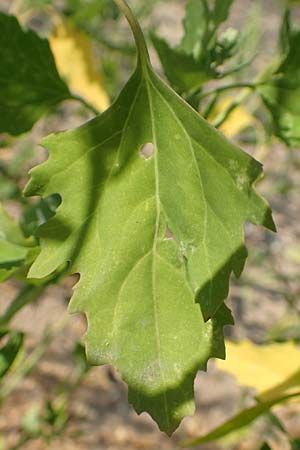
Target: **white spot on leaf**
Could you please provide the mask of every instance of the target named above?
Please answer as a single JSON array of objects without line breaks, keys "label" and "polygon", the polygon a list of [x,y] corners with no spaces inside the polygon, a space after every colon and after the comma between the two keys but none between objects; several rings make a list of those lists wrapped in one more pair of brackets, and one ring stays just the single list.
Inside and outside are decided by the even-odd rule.
[{"label": "white spot on leaf", "polygon": [[151,143],[146,143],[141,149],[139,153],[140,153],[141,157],[142,157],[147,160],[148,159],[149,159],[153,156],[154,150],[154,145]]}]

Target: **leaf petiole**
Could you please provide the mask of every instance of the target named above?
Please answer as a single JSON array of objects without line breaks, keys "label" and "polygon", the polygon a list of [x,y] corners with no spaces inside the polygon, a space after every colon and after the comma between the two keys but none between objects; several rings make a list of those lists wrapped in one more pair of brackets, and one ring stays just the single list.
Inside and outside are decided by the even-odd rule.
[{"label": "leaf petiole", "polygon": [[150,64],[150,60],[147,46],[143,32],[131,9],[125,0],[113,0],[125,16],[129,24],[133,34],[135,40],[138,53],[138,61],[142,69],[146,69],[146,73]]},{"label": "leaf petiole", "polygon": [[236,83],[233,83],[218,87],[202,93],[199,98],[201,100],[207,97],[221,93],[228,90],[232,90],[240,88],[248,88],[254,90],[258,87],[266,83],[266,82],[240,82]]},{"label": "leaf petiole", "polygon": [[72,100],[74,100],[80,102],[86,109],[90,110],[93,114],[98,115],[100,114],[100,111],[94,107],[91,103],[87,102],[83,97],[77,95],[73,95],[69,98]]},{"label": "leaf petiole", "polygon": [[250,92],[249,87],[243,90],[240,94],[228,107],[225,111],[220,113],[212,123],[212,124],[215,128],[219,128],[228,118],[232,112],[244,102],[249,96],[252,91],[251,90]]}]

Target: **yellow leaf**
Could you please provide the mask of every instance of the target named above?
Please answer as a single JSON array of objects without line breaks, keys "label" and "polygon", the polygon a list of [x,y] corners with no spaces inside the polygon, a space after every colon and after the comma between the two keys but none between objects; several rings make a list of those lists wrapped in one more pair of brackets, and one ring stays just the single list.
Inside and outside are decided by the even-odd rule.
[{"label": "yellow leaf", "polygon": [[[249,126],[253,125],[254,126],[256,122],[254,117],[242,106],[238,106],[229,116],[227,120],[224,122],[220,128],[220,131],[229,138],[231,138],[235,136]],[[208,119],[212,122],[219,114],[224,112],[230,106],[234,99],[230,97],[225,97],[217,103]]]},{"label": "yellow leaf", "polygon": [[291,244],[292,245],[287,245],[284,250],[284,255],[287,259],[296,264],[299,264],[300,262],[300,248],[296,246]]},{"label": "yellow leaf", "polygon": [[109,105],[109,99],[103,87],[103,79],[95,64],[95,57],[91,43],[87,36],[69,23],[56,18],[57,25],[50,39],[50,45],[55,58],[56,63],[59,73],[66,81],[70,89],[73,93],[81,96],[90,103],[97,109],[101,111],[105,110]]},{"label": "yellow leaf", "polygon": [[226,361],[217,360],[216,362],[219,369],[227,372],[235,376],[240,384],[255,388],[259,394],[259,398],[265,400],[269,399],[280,392],[284,392],[290,388],[300,384],[300,347],[292,343],[284,343],[280,344],[274,343],[262,346],[258,346],[249,341],[244,341],[237,343],[227,342],[226,346],[227,352]]}]

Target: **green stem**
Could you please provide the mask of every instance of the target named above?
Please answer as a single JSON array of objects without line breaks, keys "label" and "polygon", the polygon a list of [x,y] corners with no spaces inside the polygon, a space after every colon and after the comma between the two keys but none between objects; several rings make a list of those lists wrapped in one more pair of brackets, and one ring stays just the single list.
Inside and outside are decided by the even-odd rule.
[{"label": "green stem", "polygon": [[218,100],[219,96],[218,94],[215,94],[211,100],[209,101],[204,110],[202,113],[202,114],[205,119],[207,119],[213,110]]},{"label": "green stem", "polygon": [[7,450],[21,450],[23,449],[25,444],[34,438],[28,435],[24,435],[26,436],[21,436],[17,443],[12,447],[11,447]]},{"label": "green stem", "polygon": [[66,271],[62,270],[61,271],[57,271],[49,277],[41,284],[27,284],[18,294],[6,310],[0,317],[0,328],[3,327],[5,328],[8,324],[19,311],[27,304],[31,303],[37,299],[49,285],[54,284],[59,282],[64,275]]},{"label": "green stem", "polygon": [[150,65],[150,60],[148,51],[145,39],[141,28],[132,11],[126,1],[127,0],[113,0],[125,16],[129,24],[133,34],[138,52],[138,61],[142,68],[148,70],[148,66]]},{"label": "green stem", "polygon": [[99,115],[100,113],[100,111],[98,110],[92,105],[83,98],[81,96],[75,95],[73,95],[69,98],[72,100],[74,100],[80,102],[84,107],[88,109],[96,115]]},{"label": "green stem", "polygon": [[[241,88],[247,88],[255,90],[257,87],[265,83],[266,82],[257,82],[259,83],[251,82],[237,82],[239,83],[234,83],[218,87],[214,89],[207,91],[200,95],[199,99],[201,100],[209,96],[219,94],[227,90],[231,90]],[[199,93],[201,89],[200,87],[199,91]]]},{"label": "green stem", "polygon": [[31,285],[27,285],[17,296],[9,306],[4,313],[0,318],[0,327],[4,327],[8,325],[8,324],[19,310],[23,308],[25,305],[34,301],[38,298],[45,288],[44,284],[40,286]]},{"label": "green stem", "polygon": [[31,353],[28,357],[27,357],[20,363],[6,383],[2,384],[0,394],[0,404],[4,401],[26,376],[31,372],[43,356],[49,345],[56,335],[60,333],[63,329],[68,321],[68,317],[63,317],[60,321],[56,327],[54,327],[50,330],[46,330],[40,342]]},{"label": "green stem", "polygon": [[99,36],[93,36],[93,39],[102,46],[109,50],[119,52],[126,55],[131,56],[135,54],[136,53],[136,49],[134,45],[126,45],[123,43],[115,43],[109,40],[105,37],[101,35],[97,35]]},{"label": "green stem", "polygon": [[[247,86],[233,102],[224,112],[220,113],[212,124],[214,127],[218,128],[227,120],[231,113],[245,101],[249,97],[253,90],[253,86]],[[275,58],[256,78],[252,84],[256,87],[266,84],[271,79],[273,74],[278,66],[280,62],[280,58]]]},{"label": "green stem", "polygon": [[300,371],[298,370],[282,382],[269,389],[268,390],[263,392],[258,398],[259,401],[263,402],[271,400],[279,394],[280,395],[287,391],[289,389],[299,386],[300,382]]},{"label": "green stem", "polygon": [[247,88],[246,89],[242,91],[240,95],[235,99],[224,112],[220,113],[212,123],[214,127],[218,128],[227,120],[230,115],[235,109],[241,105],[241,103],[247,99],[252,91]]}]

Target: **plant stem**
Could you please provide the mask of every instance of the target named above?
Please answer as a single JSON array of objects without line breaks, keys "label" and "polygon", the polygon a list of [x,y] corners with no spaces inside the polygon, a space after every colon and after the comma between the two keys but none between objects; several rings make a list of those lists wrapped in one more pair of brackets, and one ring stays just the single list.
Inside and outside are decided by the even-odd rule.
[{"label": "plant stem", "polygon": [[4,313],[0,318],[0,326],[6,327],[8,324],[19,310],[23,308],[27,304],[32,302],[38,298],[45,288],[44,284],[40,286],[31,285],[27,285],[17,296],[9,306]]},{"label": "plant stem", "polygon": [[138,52],[138,60],[142,68],[148,70],[148,66],[150,65],[150,60],[148,51],[145,39],[141,28],[132,11],[126,1],[127,0],[113,0],[125,16],[129,24],[133,34]]},{"label": "plant stem", "polygon": [[31,353],[20,363],[6,383],[2,384],[0,394],[0,403],[2,403],[18,385],[34,368],[37,364],[44,354],[53,338],[62,331],[68,321],[68,317],[63,317],[60,321],[57,326],[50,329],[46,330],[39,343]]},{"label": "plant stem", "polygon": [[210,101],[209,101],[204,110],[202,113],[203,117],[206,119],[208,118],[216,104],[219,97],[218,93],[217,95],[216,93]]},{"label": "plant stem", "polygon": [[24,435],[26,436],[21,436],[17,443],[12,447],[11,447],[7,450],[22,450],[24,445],[32,439],[32,437],[28,435]]},{"label": "plant stem", "polygon": [[113,42],[109,40],[105,37],[101,35],[102,36],[93,36],[93,39],[97,41],[97,43],[98,43],[104,47],[109,50],[118,52],[131,56],[135,54],[136,53],[136,49],[134,45],[126,45],[123,43],[118,44]]},{"label": "plant stem", "polygon": [[99,115],[100,113],[100,111],[96,109],[93,105],[86,101],[83,97],[77,95],[73,95],[69,98],[72,100],[74,100],[80,102],[84,107],[88,109],[96,115]]},{"label": "plant stem", "polygon": [[280,58],[274,58],[274,60],[259,74],[251,85],[255,86],[255,88],[251,86],[246,86],[237,98],[233,102],[224,112],[220,113],[212,124],[214,127],[218,128],[225,122],[233,111],[243,102],[247,99],[252,92],[252,90],[259,86],[263,85],[271,81],[273,73],[275,72],[280,62]]},{"label": "plant stem", "polygon": [[255,90],[260,85],[264,84],[264,82],[257,82],[259,83],[251,82],[237,82],[239,83],[234,83],[218,87],[214,89],[207,91],[200,95],[199,99],[201,100],[209,96],[221,93],[227,90],[231,90],[241,88],[247,88]]},{"label": "plant stem", "polygon": [[242,102],[246,100],[252,91],[247,88],[246,89],[242,91],[240,95],[234,100],[224,112],[220,113],[212,123],[214,127],[218,128],[227,120],[230,115]]},{"label": "plant stem", "polygon": [[39,285],[29,283],[19,292],[15,298],[11,303],[6,310],[0,317],[0,326],[5,328],[8,324],[19,311],[27,304],[31,303],[37,299],[49,285],[54,284],[59,282],[64,275],[65,271],[56,271],[41,284],[37,284]]}]

